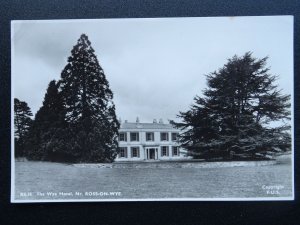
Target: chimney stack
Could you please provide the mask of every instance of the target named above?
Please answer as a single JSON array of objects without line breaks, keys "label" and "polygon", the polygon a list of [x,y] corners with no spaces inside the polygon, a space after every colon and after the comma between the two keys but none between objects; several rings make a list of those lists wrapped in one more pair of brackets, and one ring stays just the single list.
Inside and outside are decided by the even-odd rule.
[{"label": "chimney stack", "polygon": [[139,117],[136,118],[136,123],[137,123],[141,122],[139,121]]},{"label": "chimney stack", "polygon": [[161,124],[163,124],[163,119],[161,117],[159,120],[160,125]]},{"label": "chimney stack", "polygon": [[157,123],[157,120],[155,119],[153,119],[153,123]]},{"label": "chimney stack", "polygon": [[129,120],[125,120],[124,123],[127,123],[128,121]]}]

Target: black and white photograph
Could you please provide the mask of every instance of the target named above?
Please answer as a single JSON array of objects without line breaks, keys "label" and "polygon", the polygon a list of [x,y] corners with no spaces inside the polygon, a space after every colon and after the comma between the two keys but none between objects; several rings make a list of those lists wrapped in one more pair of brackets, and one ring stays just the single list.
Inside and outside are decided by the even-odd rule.
[{"label": "black and white photograph", "polygon": [[294,112],[293,99],[294,91],[293,16],[244,16],[240,17],[195,17],[108,19],[28,20],[15,20],[11,22],[11,161],[11,203],[44,202],[141,201],[237,201],[294,200]]}]

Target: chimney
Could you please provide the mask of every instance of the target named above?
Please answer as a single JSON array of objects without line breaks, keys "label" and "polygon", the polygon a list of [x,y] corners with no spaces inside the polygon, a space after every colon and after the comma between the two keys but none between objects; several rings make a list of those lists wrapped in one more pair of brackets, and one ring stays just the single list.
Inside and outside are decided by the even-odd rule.
[{"label": "chimney", "polygon": [[124,123],[128,123],[128,120],[125,120]]},{"label": "chimney", "polygon": [[141,122],[139,121],[139,117],[136,118],[136,123],[137,123]]},{"label": "chimney", "polygon": [[157,120],[155,119],[153,119],[153,123],[157,123]]},{"label": "chimney", "polygon": [[163,119],[161,117],[159,120],[160,125],[161,124],[163,124]]}]

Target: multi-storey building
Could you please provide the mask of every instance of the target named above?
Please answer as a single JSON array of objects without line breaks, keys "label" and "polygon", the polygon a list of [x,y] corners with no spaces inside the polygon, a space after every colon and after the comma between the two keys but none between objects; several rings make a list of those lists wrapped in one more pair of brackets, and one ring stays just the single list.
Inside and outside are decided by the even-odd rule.
[{"label": "multi-storey building", "polygon": [[178,141],[178,137],[179,131],[170,124],[163,123],[161,119],[158,123],[155,119],[152,123],[140,123],[138,119],[135,123],[124,121],[126,122],[122,123],[119,131],[119,153],[115,161],[132,161],[155,160],[166,160],[181,159],[185,157],[184,152],[179,146]]}]

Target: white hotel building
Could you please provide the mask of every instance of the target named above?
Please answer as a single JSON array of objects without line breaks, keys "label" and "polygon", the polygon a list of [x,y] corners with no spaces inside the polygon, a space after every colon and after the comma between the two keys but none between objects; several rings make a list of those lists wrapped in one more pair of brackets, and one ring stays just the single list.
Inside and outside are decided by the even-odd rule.
[{"label": "white hotel building", "polygon": [[178,138],[179,131],[170,124],[165,124],[161,119],[158,123],[155,119],[152,123],[140,123],[138,119],[135,123],[126,121],[122,123],[119,132],[119,153],[115,161],[141,161],[152,160],[150,161],[159,160],[178,160],[186,158],[185,155],[177,142]]}]

